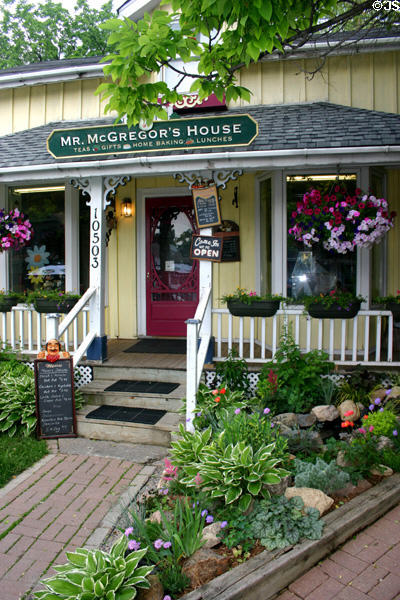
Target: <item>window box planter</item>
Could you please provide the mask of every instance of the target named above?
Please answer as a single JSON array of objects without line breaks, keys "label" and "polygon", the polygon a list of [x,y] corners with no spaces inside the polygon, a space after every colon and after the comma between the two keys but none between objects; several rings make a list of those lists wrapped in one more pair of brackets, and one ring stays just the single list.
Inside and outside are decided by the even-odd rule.
[{"label": "window box planter", "polygon": [[12,307],[18,304],[19,300],[18,298],[14,297],[10,297],[0,296],[0,312],[4,313],[9,312],[11,311]]},{"label": "window box planter", "polygon": [[347,319],[354,318],[360,310],[361,301],[357,300],[350,304],[347,309],[342,307],[338,304],[334,303],[328,307],[320,303],[314,303],[309,306],[308,311],[309,315],[314,318],[325,319]]},{"label": "window box planter", "polygon": [[250,304],[245,303],[238,300],[227,300],[228,311],[234,316],[267,317],[273,316],[279,308],[280,300],[266,300],[253,302]]},{"label": "window box planter", "polygon": [[394,319],[396,321],[400,320],[400,303],[396,302],[386,302],[386,309],[391,311]]},{"label": "window box planter", "polygon": [[75,305],[79,299],[57,300],[50,299],[44,298],[36,298],[33,303],[35,310],[39,313],[68,313]]}]

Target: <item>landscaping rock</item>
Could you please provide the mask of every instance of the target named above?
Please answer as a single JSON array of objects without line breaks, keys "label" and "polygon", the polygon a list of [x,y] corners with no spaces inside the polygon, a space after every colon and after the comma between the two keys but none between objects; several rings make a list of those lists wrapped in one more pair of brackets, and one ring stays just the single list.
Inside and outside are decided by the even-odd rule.
[{"label": "landscaping rock", "polygon": [[161,523],[161,514],[160,510],[158,510],[151,514],[148,520],[151,522],[157,523]]},{"label": "landscaping rock", "polygon": [[390,467],[383,465],[379,465],[379,468],[375,468],[371,469],[371,475],[379,476],[384,477],[389,477],[393,475],[393,471]]},{"label": "landscaping rock", "polygon": [[345,459],[345,455],[343,451],[339,451],[336,460],[336,464],[340,467],[347,467],[351,466],[351,463]]},{"label": "landscaping rock", "polygon": [[389,438],[385,436],[381,435],[383,436],[379,436],[377,446],[377,450],[382,450],[388,448],[390,449],[394,447],[393,441]]},{"label": "landscaping rock", "polygon": [[283,495],[289,484],[291,480],[291,475],[282,478],[280,482],[276,484],[265,484],[263,487],[272,495]]},{"label": "landscaping rock", "polygon": [[201,548],[192,555],[184,564],[182,570],[189,578],[193,587],[195,588],[207,583],[216,577],[226,572],[229,568],[229,558],[226,556],[221,556],[211,549],[207,548]]},{"label": "landscaping rock", "polygon": [[162,585],[156,574],[151,574],[147,577],[151,587],[148,589],[137,588],[137,593],[136,600],[162,600],[164,596],[164,590]]},{"label": "landscaping rock", "polygon": [[277,421],[276,426],[278,427],[280,434],[286,437],[291,437],[296,430],[290,428],[282,423],[278,423]]},{"label": "landscaping rock", "polygon": [[333,421],[339,417],[339,413],[335,406],[331,405],[322,405],[316,406],[310,412],[315,415],[316,419],[321,422],[329,421]]},{"label": "landscaping rock", "polygon": [[296,414],[292,412],[293,413],[283,413],[278,415],[273,418],[273,422],[278,424],[282,424],[290,428],[296,427],[298,424],[297,416]]},{"label": "landscaping rock", "polygon": [[320,490],[311,488],[301,487],[288,487],[285,493],[286,498],[290,499],[290,498],[298,496],[301,497],[304,503],[305,507],[311,507],[315,508],[319,510],[321,516],[330,509],[334,502],[334,500],[330,497]]},{"label": "landscaping rock", "polygon": [[381,400],[385,399],[387,396],[387,390],[384,388],[379,388],[381,389],[374,390],[371,395],[371,398],[372,402],[377,398],[379,398]]},{"label": "landscaping rock", "polygon": [[221,522],[219,521],[206,526],[203,530],[202,539],[205,540],[204,548],[212,548],[216,546],[221,543],[221,539],[216,536],[221,530]]},{"label": "landscaping rock", "polygon": [[337,497],[341,497],[356,496],[362,493],[373,486],[366,479],[361,479],[356,486],[350,482],[344,487],[339,490],[335,490],[334,495]]},{"label": "landscaping rock", "polygon": [[315,414],[311,413],[307,413],[309,414],[299,414],[297,415],[297,419],[299,427],[303,428],[307,428],[310,427],[315,424],[317,419],[316,418]]},{"label": "landscaping rock", "polygon": [[394,386],[391,390],[389,394],[387,396],[388,399],[395,398],[400,398],[400,386]]},{"label": "landscaping rock", "polygon": [[[346,400],[338,406],[338,410],[340,417],[343,421],[347,420],[352,421],[357,421],[360,417],[360,410],[356,403],[351,400]],[[352,411],[351,415],[347,414]]]}]

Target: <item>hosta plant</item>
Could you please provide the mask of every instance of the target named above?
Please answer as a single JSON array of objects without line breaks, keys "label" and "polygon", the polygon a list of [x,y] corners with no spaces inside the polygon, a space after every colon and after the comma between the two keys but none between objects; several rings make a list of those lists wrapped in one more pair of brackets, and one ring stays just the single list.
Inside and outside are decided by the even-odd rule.
[{"label": "hosta plant", "polygon": [[188,465],[184,468],[186,475],[182,478],[182,482],[189,486],[196,486],[196,478],[200,478],[202,486],[211,490],[210,499],[223,498],[226,504],[236,503],[242,511],[247,511],[253,498],[270,496],[264,485],[279,483],[282,477],[288,475],[287,471],[277,466],[279,460],[274,453],[276,444],[263,445],[254,453],[252,446],[242,441],[225,447],[222,433],[216,441],[217,442],[204,448],[202,454],[200,462]]},{"label": "hosta plant", "polygon": [[75,552],[67,553],[68,564],[53,567],[57,574],[41,581],[48,589],[35,592],[33,597],[37,600],[131,600],[137,596],[137,588],[150,588],[147,578],[153,569],[153,565],[138,566],[139,561],[146,555],[147,548],[130,553],[125,559],[125,554],[128,547],[128,539],[123,535],[112,547],[109,554],[103,551],[78,548]]},{"label": "hosta plant", "polygon": [[204,450],[209,443],[212,435],[212,429],[208,428],[202,432],[197,430],[193,433],[186,431],[181,423],[179,429],[180,439],[171,443],[171,452],[172,464],[180,469],[184,469],[186,465],[201,461],[203,456]]}]

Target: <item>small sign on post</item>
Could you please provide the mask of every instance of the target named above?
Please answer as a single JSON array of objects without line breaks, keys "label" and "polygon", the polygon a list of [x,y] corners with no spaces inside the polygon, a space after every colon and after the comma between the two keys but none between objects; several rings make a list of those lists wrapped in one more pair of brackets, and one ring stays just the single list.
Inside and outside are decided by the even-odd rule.
[{"label": "small sign on post", "polygon": [[192,191],[194,203],[196,221],[199,229],[215,226],[221,224],[221,216],[220,212],[217,188],[214,182],[212,185],[197,187],[193,186]]},{"label": "small sign on post", "polygon": [[190,252],[190,258],[200,260],[207,260],[215,262],[220,262],[222,257],[223,241],[221,238],[217,238],[210,236],[202,236],[193,234]]},{"label": "small sign on post", "polygon": [[74,390],[73,362],[71,357],[50,362],[45,359],[38,359],[34,360],[37,423],[37,438],[77,437]]}]

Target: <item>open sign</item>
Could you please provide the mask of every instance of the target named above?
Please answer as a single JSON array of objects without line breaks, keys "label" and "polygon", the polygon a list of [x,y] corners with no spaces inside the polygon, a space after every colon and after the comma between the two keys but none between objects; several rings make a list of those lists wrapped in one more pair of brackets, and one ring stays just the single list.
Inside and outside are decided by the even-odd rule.
[{"label": "open sign", "polygon": [[210,236],[193,235],[192,237],[192,242],[190,252],[190,256],[192,259],[203,260],[208,260],[220,263],[222,256],[223,239]]}]

